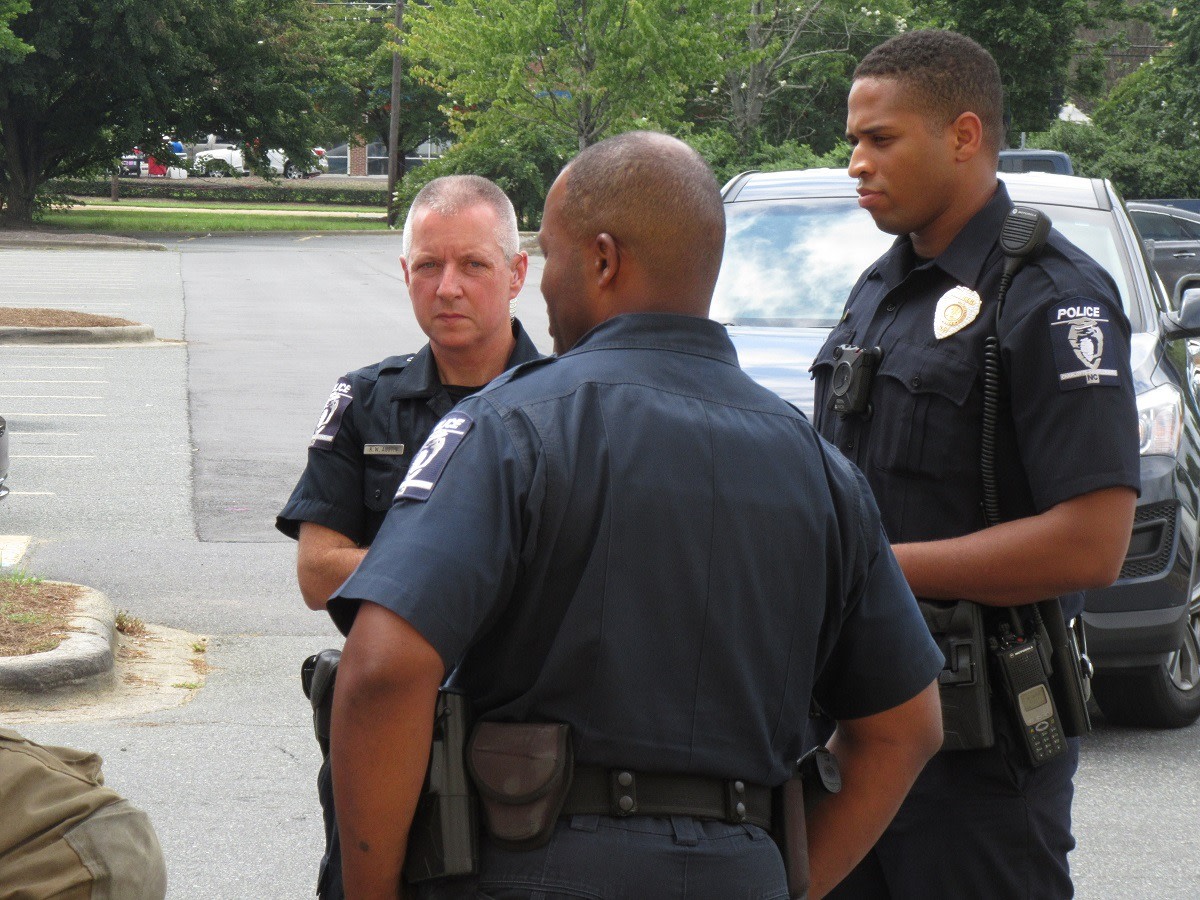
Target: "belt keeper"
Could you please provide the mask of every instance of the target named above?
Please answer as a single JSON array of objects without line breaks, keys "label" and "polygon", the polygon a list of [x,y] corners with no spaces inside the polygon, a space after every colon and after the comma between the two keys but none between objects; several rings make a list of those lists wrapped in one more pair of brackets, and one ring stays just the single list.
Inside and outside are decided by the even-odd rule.
[{"label": "belt keeper", "polygon": [[747,818],[745,787],[744,781],[739,780],[725,782],[726,792],[726,813],[729,821],[733,823],[744,823]]},{"label": "belt keeper", "polygon": [[634,773],[628,770],[612,770],[610,774],[610,802],[613,815],[620,817],[636,814],[638,807],[637,801],[636,778]]}]

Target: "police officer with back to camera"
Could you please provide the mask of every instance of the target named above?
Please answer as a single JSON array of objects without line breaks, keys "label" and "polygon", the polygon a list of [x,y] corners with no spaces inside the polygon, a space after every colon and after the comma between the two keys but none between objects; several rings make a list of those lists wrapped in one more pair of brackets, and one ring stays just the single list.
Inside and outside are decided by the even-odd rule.
[{"label": "police officer with back to camera", "polygon": [[[743,374],[724,328],[706,317],[723,247],[724,215],[715,176],[694,150],[666,135],[634,131],[593,145],[571,162],[550,189],[539,239],[546,260],[542,285],[558,357],[518,367],[460,405],[435,430],[363,563],[330,603],[330,614],[349,629],[333,705],[333,766],[348,897],[397,897],[417,799],[430,755],[436,697],[444,676],[467,697],[478,719],[466,755],[487,824],[475,876],[421,883],[419,897],[677,897],[788,896],[782,858],[772,839],[772,789],[794,773],[813,696],[839,721],[829,746],[841,765],[844,789],[818,806],[810,821],[811,897],[821,896],[865,853],[942,737],[934,680],[942,660],[894,563],[865,482],[793,408]],[[523,805],[532,795],[539,811],[532,828]]]},{"label": "police officer with back to camera", "polygon": [[[1079,742],[1060,721],[1080,695],[1046,688],[1046,680],[1076,671],[1073,653],[1048,653],[1046,636],[1068,632],[1041,609],[1057,597],[1068,620],[1082,613],[1082,590],[1105,586],[1117,578],[1128,543],[1139,482],[1136,412],[1130,369],[1130,330],[1114,284],[1098,265],[1052,229],[1041,247],[1022,230],[1037,214],[1013,208],[995,169],[1003,136],[1001,81],[994,59],[974,41],[952,32],[922,31],[900,35],[875,48],[858,66],[848,98],[847,136],[854,147],[848,174],[858,180],[859,203],[897,242],[858,279],[841,319],[814,362],[817,428],[863,471],[874,492],[893,551],[947,658],[941,681],[947,745],[928,765],[877,846],[835,893],[846,898],[1069,897],[1073,892],[1066,855],[1074,846],[1069,819]],[[964,610],[980,623],[974,640],[950,641],[938,630]],[[991,686],[976,705],[956,699],[985,682]],[[996,316],[1002,280],[1008,290]]]},{"label": "police officer with back to camera", "polygon": [[[496,185],[478,175],[440,177],[428,183],[413,200],[404,226],[402,266],[417,321],[430,340],[417,354],[392,357],[339,378],[323,410],[309,446],[307,467],[276,523],[278,529],[298,541],[297,577],[306,604],[314,610],[324,609],[327,599],[357,566],[374,540],[398,486],[436,422],[458,402],[510,367],[541,357],[510,309],[525,281],[528,255],[520,249],[516,218],[511,202]],[[318,778],[327,829],[327,848],[318,887],[324,898],[342,896],[328,760]]]}]

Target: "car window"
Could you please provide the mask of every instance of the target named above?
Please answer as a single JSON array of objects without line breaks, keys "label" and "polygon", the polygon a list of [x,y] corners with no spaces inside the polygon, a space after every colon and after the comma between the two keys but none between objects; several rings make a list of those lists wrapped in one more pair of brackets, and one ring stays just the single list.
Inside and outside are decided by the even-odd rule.
[{"label": "car window", "polygon": [[1143,238],[1155,240],[1182,240],[1186,237],[1179,220],[1167,215],[1142,211],[1132,211],[1131,216],[1136,224]]},{"label": "car window", "polygon": [[1189,220],[1181,219],[1172,217],[1178,225],[1183,235],[1183,240],[1200,240],[1200,223]]},{"label": "car window", "polygon": [[891,245],[893,237],[878,231],[868,213],[858,207],[856,199],[768,200],[726,205],[727,231],[722,267],[715,291],[711,317],[726,324],[807,327],[831,327],[840,318],[846,299],[862,271]]},{"label": "car window", "polygon": [[[833,327],[840,317],[847,297],[862,272],[890,247],[895,237],[880,232],[855,199],[769,200],[726,204],[727,232],[722,266],[714,294],[711,317],[728,325],[794,327]],[[1133,318],[1131,278],[1127,256],[1122,252],[1112,212],[1074,207],[1027,204],[1042,207],[1062,234],[1106,269],[1117,284],[1123,307]]]}]

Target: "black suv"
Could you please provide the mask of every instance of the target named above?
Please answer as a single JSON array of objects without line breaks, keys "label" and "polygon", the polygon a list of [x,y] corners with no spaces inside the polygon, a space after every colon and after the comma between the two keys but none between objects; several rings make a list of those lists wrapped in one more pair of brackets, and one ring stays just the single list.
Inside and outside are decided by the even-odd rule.
[{"label": "black suv", "polygon": [[[1179,297],[1187,287],[1200,287],[1200,278],[1182,280],[1172,304],[1151,272],[1140,239],[1112,186],[1104,180],[1035,173],[1001,174],[1015,203],[1044,209],[1061,232],[1106,268],[1115,280],[1133,328],[1132,359],[1139,415],[1142,489],[1129,550],[1117,584],[1088,594],[1084,616],[1089,653],[1096,666],[1095,698],[1110,721],[1159,727],[1180,727],[1200,718],[1200,573],[1196,569],[1200,515],[1200,410],[1195,379],[1200,378],[1200,351],[1193,357],[1186,338],[1200,334],[1200,291],[1191,291],[1181,306]],[[728,233],[711,316],[727,325],[744,368],[761,383],[808,412],[813,404],[813,387],[808,370],[860,273],[891,244],[893,237],[879,232],[868,214],[858,207],[854,181],[842,169],[740,174],[724,187]]]}]

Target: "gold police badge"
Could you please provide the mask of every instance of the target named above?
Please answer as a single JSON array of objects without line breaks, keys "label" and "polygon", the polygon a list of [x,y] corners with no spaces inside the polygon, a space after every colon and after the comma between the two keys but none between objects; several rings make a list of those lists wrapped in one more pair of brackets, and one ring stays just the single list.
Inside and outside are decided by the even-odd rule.
[{"label": "gold police badge", "polygon": [[974,290],[960,285],[945,293],[939,300],[936,307],[933,326],[936,339],[943,339],[957,332],[975,320],[981,307],[980,297]]}]

